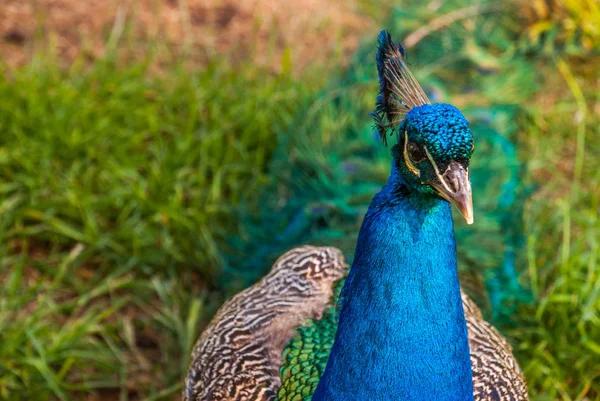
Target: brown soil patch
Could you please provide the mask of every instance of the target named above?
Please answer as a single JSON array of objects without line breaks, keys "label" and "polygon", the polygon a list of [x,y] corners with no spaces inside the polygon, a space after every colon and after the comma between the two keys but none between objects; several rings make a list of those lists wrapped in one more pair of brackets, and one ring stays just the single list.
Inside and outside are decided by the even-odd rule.
[{"label": "brown soil patch", "polygon": [[185,50],[203,60],[232,51],[243,56],[251,54],[255,62],[279,68],[283,55],[289,53],[295,71],[314,61],[324,62],[335,51],[349,54],[357,47],[360,37],[369,30],[375,31],[374,18],[361,14],[359,0],[334,0],[328,1],[304,0],[54,0],[3,0],[0,5],[0,54],[9,67],[28,63],[36,49],[47,49],[49,45],[66,64],[81,56],[92,59],[102,56],[112,45],[133,50],[136,56],[142,55],[152,46],[159,44],[175,55]]}]

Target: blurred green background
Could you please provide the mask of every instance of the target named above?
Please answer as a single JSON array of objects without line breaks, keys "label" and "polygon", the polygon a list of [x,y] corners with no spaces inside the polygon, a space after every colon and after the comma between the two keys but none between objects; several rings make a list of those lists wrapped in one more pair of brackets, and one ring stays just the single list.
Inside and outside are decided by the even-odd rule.
[{"label": "blurred green background", "polygon": [[406,1],[296,1],[284,7],[277,1],[117,0],[96,5],[67,0],[27,2],[6,0],[0,6],[0,400],[178,400],[190,350],[199,334],[223,300],[263,275],[279,252],[301,243],[326,243],[341,247],[350,258],[361,217],[372,196],[387,178],[390,151],[376,140],[369,117],[377,90],[374,54],[377,32],[384,27],[405,44],[412,69],[434,101],[451,103],[461,108],[474,127],[477,144],[473,164],[476,225],[469,227],[456,223],[463,285],[471,289],[493,323],[509,338],[526,376],[533,400],[600,400],[600,270],[599,265],[600,213],[600,4],[595,0],[477,2],[462,0],[416,4]]}]

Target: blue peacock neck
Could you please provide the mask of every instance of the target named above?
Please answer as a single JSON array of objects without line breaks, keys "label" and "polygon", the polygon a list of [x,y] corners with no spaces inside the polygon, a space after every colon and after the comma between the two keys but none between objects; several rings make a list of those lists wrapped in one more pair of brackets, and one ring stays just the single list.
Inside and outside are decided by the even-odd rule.
[{"label": "blue peacock neck", "polygon": [[336,400],[415,400],[462,401],[473,400],[472,377],[467,331],[461,299],[457,270],[456,248],[450,206],[446,201],[409,191],[395,166],[388,183],[373,200],[360,230],[354,261],[342,292],[338,328],[327,366],[312,401]]}]

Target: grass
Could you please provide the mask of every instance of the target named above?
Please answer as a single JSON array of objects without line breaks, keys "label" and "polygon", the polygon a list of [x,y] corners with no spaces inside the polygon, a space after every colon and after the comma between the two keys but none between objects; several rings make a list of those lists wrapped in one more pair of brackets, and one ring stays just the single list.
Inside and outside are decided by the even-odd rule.
[{"label": "grass", "polygon": [[[40,271],[46,268],[61,268],[66,265],[52,266],[53,262],[68,264],[80,258],[81,246],[66,256],[47,257],[29,267],[26,256],[9,259],[3,265],[3,287],[0,293],[0,339],[3,345],[0,355],[0,398],[9,400],[26,399],[80,399],[84,394],[93,395],[101,399],[130,399],[134,395],[138,397],[156,397],[174,395],[180,390],[179,380],[188,363],[187,352],[195,340],[203,314],[212,309],[205,304],[207,294],[190,291],[182,292],[182,282],[173,278],[142,280],[124,269],[98,270],[94,279],[87,280],[72,276],[68,284]],[[7,263],[11,263],[11,271],[7,272]]]},{"label": "grass", "polygon": [[133,260],[140,270],[150,273],[170,267],[198,270],[209,282],[216,272],[209,267],[218,260],[218,240],[225,223],[231,223],[231,210],[242,198],[252,198],[265,179],[264,168],[276,144],[275,134],[291,117],[299,99],[309,90],[306,85],[286,75],[265,74],[259,68],[235,69],[224,63],[210,65],[201,71],[191,73],[177,66],[165,76],[154,77],[147,73],[147,64],[140,63],[121,68],[111,59],[97,61],[90,69],[77,64],[67,71],[60,71],[52,61],[39,60],[29,67],[0,79],[0,127],[2,131],[0,165],[3,184],[0,190],[6,200],[4,219],[9,230],[3,234],[6,240],[33,237],[47,247],[59,247],[79,243],[86,245],[86,258],[93,259],[99,253],[118,266]]},{"label": "grass", "polygon": [[540,94],[540,103],[528,106],[529,118],[522,122],[523,130],[521,137],[524,147],[529,154],[532,179],[540,186],[538,193],[528,202],[525,223],[527,238],[527,275],[536,303],[519,310],[520,326],[512,332],[520,341],[517,349],[522,353],[522,365],[532,388],[541,390],[535,398],[541,400],[600,400],[600,320],[597,315],[600,308],[600,270],[598,261],[600,223],[598,214],[600,209],[600,166],[598,159],[600,148],[596,140],[600,121],[593,109],[598,103],[598,84],[586,68],[561,59],[556,59],[544,68],[549,96],[558,99],[554,107],[546,107]]},{"label": "grass", "polygon": [[158,75],[149,73],[150,60],[122,67],[109,57],[87,66],[79,63],[64,71],[53,58],[39,58],[28,67],[0,75],[0,227],[0,329],[0,399],[73,399],[96,388],[97,397],[166,399],[179,392],[180,380],[187,366],[187,357],[200,328],[223,297],[223,284],[219,277],[219,242],[236,225],[232,210],[239,201],[255,199],[266,179],[265,166],[276,145],[276,130],[287,124],[300,100],[312,87],[286,74],[272,75],[258,67],[234,68],[224,61],[193,72],[176,65]]},{"label": "grass", "polygon": [[[67,69],[59,68],[57,60],[40,55],[30,66],[0,75],[0,356],[0,399],[15,400],[77,399],[162,400],[178,398],[191,347],[198,334],[226,295],[243,282],[244,272],[226,270],[222,253],[233,231],[242,234],[245,224],[237,219],[240,205],[253,204],[270,182],[268,166],[276,149],[290,152],[301,170],[303,157],[318,161],[327,176],[328,151],[300,148],[297,141],[276,135],[302,128],[298,109],[320,116],[309,137],[334,148],[348,122],[357,125],[356,138],[366,132],[355,116],[337,112],[350,102],[337,92],[330,97],[314,95],[327,79],[316,66],[302,77],[270,73],[247,62],[232,67],[225,58],[198,70],[173,64],[158,74],[149,71],[151,60],[121,66],[110,56],[88,65],[76,63]],[[554,24],[536,36],[512,23],[507,13],[489,18],[478,16],[479,36],[471,34],[469,19],[452,24],[453,29],[439,29],[421,40],[415,60],[429,85],[463,106],[486,102],[519,106],[514,138],[527,165],[525,184],[537,187],[526,203],[523,223],[524,245],[520,250],[521,283],[531,290],[533,302],[520,305],[504,332],[513,340],[534,400],[600,400],[600,271],[598,264],[600,189],[598,130],[599,86],[592,67],[599,57],[586,50],[596,31],[587,23],[582,37],[562,28],[551,11],[538,17]],[[402,25],[397,32],[412,31],[459,6],[445,5],[441,10],[397,8],[393,16]],[[363,163],[367,178],[385,176],[385,169]],[[374,189],[347,182],[361,196]],[[565,41],[571,44],[548,53],[546,43],[559,46]],[[346,150],[352,155],[360,148],[357,138]],[[534,70],[538,86],[524,86]],[[522,48],[514,37],[534,43]],[[568,15],[586,15],[588,7]],[[335,195],[334,181],[326,189]],[[340,242],[334,231],[328,239]],[[469,85],[477,76],[478,86]]]}]

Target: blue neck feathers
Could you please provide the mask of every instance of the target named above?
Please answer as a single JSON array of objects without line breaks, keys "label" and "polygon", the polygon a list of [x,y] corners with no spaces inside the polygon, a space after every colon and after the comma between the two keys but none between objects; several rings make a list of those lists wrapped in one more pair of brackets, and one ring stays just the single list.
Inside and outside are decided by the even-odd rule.
[{"label": "blue neck feathers", "polygon": [[373,200],[360,231],[354,261],[342,292],[337,333],[326,368],[312,401],[416,400],[473,401],[472,376],[467,331],[461,299],[457,270],[456,249],[450,205],[445,201],[408,191],[398,171],[394,166],[389,182]]}]

